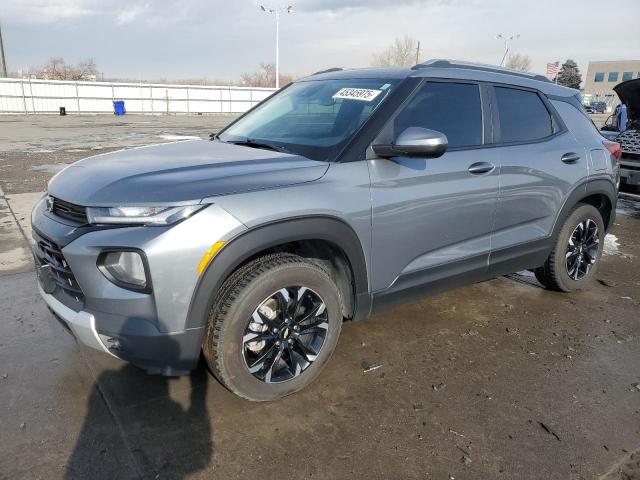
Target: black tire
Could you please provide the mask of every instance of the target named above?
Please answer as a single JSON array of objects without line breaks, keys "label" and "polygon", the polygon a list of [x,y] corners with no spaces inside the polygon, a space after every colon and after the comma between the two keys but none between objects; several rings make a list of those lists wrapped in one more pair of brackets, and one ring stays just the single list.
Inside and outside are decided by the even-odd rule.
[{"label": "black tire", "polygon": [[[544,265],[534,270],[537,280],[548,289],[563,292],[571,292],[585,288],[596,272],[603,249],[605,232],[604,222],[600,213],[594,206],[587,204],[579,204],[567,218],[558,236],[554,247]],[[569,252],[569,243],[572,236],[579,225],[589,220],[593,221],[597,227],[597,252],[594,256],[594,262],[588,269],[584,275],[577,279],[570,276],[567,264],[567,256]]]},{"label": "black tire", "polygon": [[[234,272],[223,285],[210,312],[203,345],[203,353],[209,367],[216,378],[233,393],[252,401],[267,401],[274,400],[299,391],[315,379],[334,351],[341,329],[343,319],[339,291],[329,274],[317,264],[292,254],[273,254],[256,259]],[[302,285],[323,302],[326,312],[323,316],[328,324],[317,355],[304,369],[293,378],[273,383],[258,378],[249,371],[245,338],[253,313],[266,301],[282,289],[295,288]],[[272,337],[270,327],[265,333]],[[277,338],[285,334],[283,330]],[[299,357],[306,362],[307,358]]]}]

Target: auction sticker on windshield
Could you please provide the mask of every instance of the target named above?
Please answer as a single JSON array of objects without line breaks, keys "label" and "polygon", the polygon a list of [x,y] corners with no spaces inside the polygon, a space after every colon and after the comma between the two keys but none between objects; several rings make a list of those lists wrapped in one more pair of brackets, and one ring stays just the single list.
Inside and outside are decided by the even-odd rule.
[{"label": "auction sticker on windshield", "polygon": [[333,96],[334,99],[346,99],[363,101],[370,102],[376,98],[383,91],[374,89],[352,88],[342,88],[335,94]]}]

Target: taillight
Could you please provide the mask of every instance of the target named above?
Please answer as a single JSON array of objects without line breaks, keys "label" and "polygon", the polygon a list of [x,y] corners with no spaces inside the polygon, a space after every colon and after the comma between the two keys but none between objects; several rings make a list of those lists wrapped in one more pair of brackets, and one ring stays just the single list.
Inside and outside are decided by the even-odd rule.
[{"label": "taillight", "polygon": [[620,160],[622,151],[621,150],[621,146],[619,143],[607,140],[603,140],[602,142],[604,146],[616,160]]}]

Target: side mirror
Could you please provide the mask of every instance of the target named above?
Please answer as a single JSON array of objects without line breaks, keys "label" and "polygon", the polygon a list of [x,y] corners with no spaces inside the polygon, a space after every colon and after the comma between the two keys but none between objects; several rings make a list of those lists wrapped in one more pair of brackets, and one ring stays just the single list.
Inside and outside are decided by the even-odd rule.
[{"label": "side mirror", "polygon": [[448,145],[448,141],[446,135],[437,131],[419,127],[409,127],[402,132],[395,140],[393,144],[384,144],[372,145],[372,149],[376,155],[383,158],[387,158],[397,156],[407,156],[437,158],[443,155],[447,149]]}]

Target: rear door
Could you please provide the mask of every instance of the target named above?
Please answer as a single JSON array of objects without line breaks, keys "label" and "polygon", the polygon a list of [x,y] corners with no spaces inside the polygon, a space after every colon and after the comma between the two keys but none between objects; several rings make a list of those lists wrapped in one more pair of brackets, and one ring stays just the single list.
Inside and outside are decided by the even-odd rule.
[{"label": "rear door", "polygon": [[557,216],[567,195],[588,172],[588,155],[565,125],[546,97],[534,90],[509,86],[495,85],[491,88],[496,140],[496,156],[500,164],[500,196],[497,208],[494,234],[492,238],[491,273],[498,274],[533,267],[548,254],[548,242]]},{"label": "rear door", "polygon": [[425,82],[390,121],[378,137],[379,143],[389,143],[407,127],[423,127],[439,131],[448,136],[449,147],[446,153],[439,158],[396,157],[388,159],[370,157],[368,161],[371,179],[372,211],[372,286],[374,292],[394,293],[472,271],[486,274],[491,243],[491,234],[498,193],[498,174],[491,148],[483,148],[489,141],[488,117],[482,115],[486,92],[479,83],[459,81],[431,81]]}]

